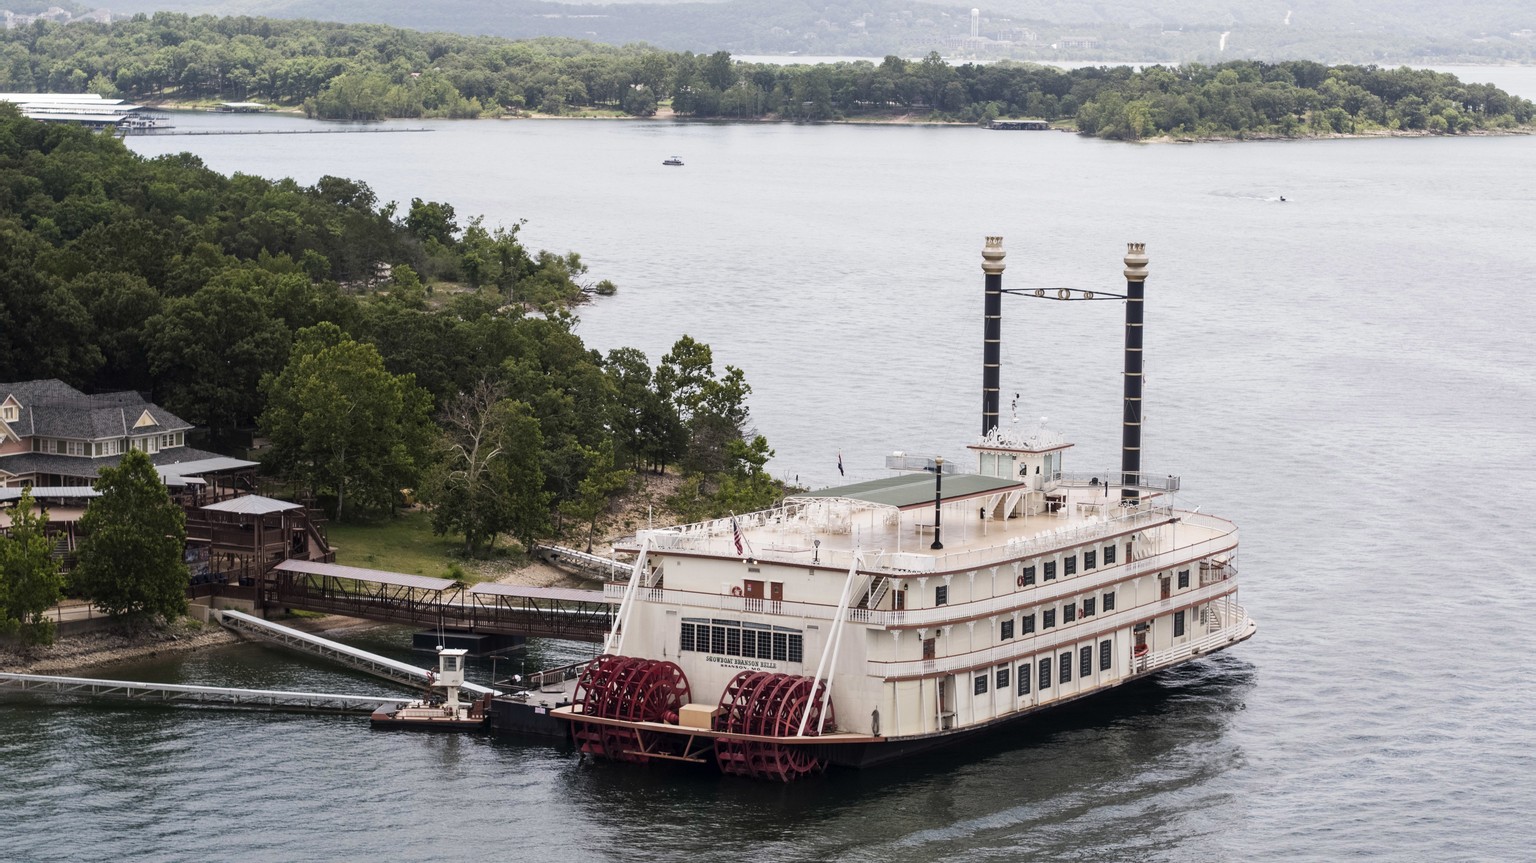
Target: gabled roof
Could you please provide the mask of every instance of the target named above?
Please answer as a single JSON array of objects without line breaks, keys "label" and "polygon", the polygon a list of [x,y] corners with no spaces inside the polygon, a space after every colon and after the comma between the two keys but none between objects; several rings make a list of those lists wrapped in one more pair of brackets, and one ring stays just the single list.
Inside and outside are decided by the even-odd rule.
[{"label": "gabled roof", "polygon": [[12,396],[22,405],[21,418],[11,426],[19,435],[89,440],[127,437],[135,433],[159,433],[190,430],[193,426],[166,410],[145,400],[139,393],[131,391],[87,395],[56,379],[0,384],[0,394]]},{"label": "gabled roof", "polygon": [[[0,458],[0,473],[18,476],[37,473],[94,479],[102,467],[115,467],[121,460],[121,455],[96,458],[27,452]],[[182,477],[223,470],[229,467],[197,467],[207,462],[234,462],[236,466],[253,466],[258,463],[240,461],[190,447],[176,447],[150,454],[151,461],[168,481],[173,477]]]},{"label": "gabled roof", "polygon": [[263,515],[303,508],[300,504],[270,498],[258,495],[246,495],[201,507],[201,510],[249,515]]}]

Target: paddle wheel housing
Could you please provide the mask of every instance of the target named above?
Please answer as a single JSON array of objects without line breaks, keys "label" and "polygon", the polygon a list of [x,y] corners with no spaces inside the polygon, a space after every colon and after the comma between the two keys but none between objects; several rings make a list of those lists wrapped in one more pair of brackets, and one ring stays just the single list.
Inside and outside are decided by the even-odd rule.
[{"label": "paddle wheel housing", "polygon": [[[573,695],[573,703],[580,707],[580,715],[630,721],[677,724],[678,708],[689,701],[689,685],[684,671],[674,662],[604,654],[591,661],[582,672]],[[582,752],[615,760],[642,763],[648,761],[650,753],[670,753],[684,740],[673,735],[574,720],[571,724],[573,741]]]},{"label": "paddle wheel housing", "polygon": [[[822,695],[827,684],[823,681],[817,684],[809,677],[761,672],[742,672],[732,679],[723,692],[714,724],[714,731],[775,737],[793,737],[797,735],[803,716],[809,711],[805,735],[819,735]],[[717,763],[724,773],[786,782],[825,769],[826,763],[810,745],[716,738],[715,747]],[[825,730],[836,729],[830,700],[827,706]]]}]

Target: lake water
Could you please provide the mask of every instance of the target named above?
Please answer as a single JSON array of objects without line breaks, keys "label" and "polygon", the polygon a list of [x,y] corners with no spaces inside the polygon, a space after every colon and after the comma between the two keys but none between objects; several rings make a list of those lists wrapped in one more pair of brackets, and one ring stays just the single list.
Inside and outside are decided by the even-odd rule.
[{"label": "lake water", "polygon": [[[1147,242],[1147,469],[1184,476],[1184,503],[1233,518],[1244,529],[1242,600],[1261,626],[1255,639],[1227,653],[958,750],[885,771],[843,772],[784,788],[684,770],[585,763],[551,749],[486,738],[370,733],[361,720],[96,706],[69,710],[10,700],[0,710],[0,856],[20,860],[323,860],[475,854],[509,859],[634,860],[1525,860],[1532,842],[1536,681],[1519,626],[1536,616],[1536,579],[1519,555],[1536,540],[1519,487],[1536,451],[1536,351],[1532,347],[1536,137],[1130,146],[1061,135],[947,128],[516,121],[425,124],[433,133],[137,138],[129,146],[147,155],[188,148],[216,169],[313,180],[330,173],[367,180],[384,200],[437,199],[504,225],[523,218],[529,244],[580,253],[621,291],[582,310],[581,333],[591,347],[637,346],[655,359],[686,332],[747,373],[755,422],[778,452],[772,469],[811,486],[834,482],[839,450],[853,479],[873,478],[891,449],[959,457],[978,427],[983,236],[1005,236],[1005,287],[1119,288],[1125,241]],[[1028,424],[1044,416],[1078,443],[1069,470],[1118,464],[1121,307],[1005,298],[1003,384]],[[245,646],[104,670],[103,676],[355,692],[388,687],[270,649]],[[313,128],[297,118],[178,115],[179,127]],[[587,646],[536,644],[533,666],[581,656]],[[359,634],[362,643],[403,650],[404,634],[384,627]]]}]

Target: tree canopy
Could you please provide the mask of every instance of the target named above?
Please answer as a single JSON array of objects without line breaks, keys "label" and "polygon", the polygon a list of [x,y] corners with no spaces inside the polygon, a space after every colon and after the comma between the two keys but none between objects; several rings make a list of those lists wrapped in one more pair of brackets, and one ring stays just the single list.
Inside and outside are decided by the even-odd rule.
[{"label": "tree canopy", "polygon": [[89,597],[96,606],[112,616],[132,615],[173,618],[185,612],[188,573],[183,556],[185,541],[185,513],[172,499],[146,453],[131,449],[116,467],[102,468],[96,486],[101,495],[90,502],[77,527],[83,538],[79,544],[78,562],[70,574],[76,590]]},{"label": "tree canopy", "polygon": [[0,536],[0,634],[18,635],[25,644],[47,644],[53,640],[53,622],[42,614],[60,599],[64,582],[59,562],[53,555],[53,544],[45,532],[48,518],[46,509],[35,507],[30,490],[24,490],[16,504],[8,510],[10,525]]}]

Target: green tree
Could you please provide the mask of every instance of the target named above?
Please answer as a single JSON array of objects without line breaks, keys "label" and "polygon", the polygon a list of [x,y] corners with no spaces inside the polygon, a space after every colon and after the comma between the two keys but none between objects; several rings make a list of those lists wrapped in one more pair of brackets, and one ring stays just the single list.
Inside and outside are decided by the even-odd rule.
[{"label": "green tree", "polygon": [[185,612],[188,573],[183,560],[185,541],[185,514],[169,496],[166,487],[145,453],[131,449],[116,467],[102,469],[96,487],[101,495],[90,502],[78,525],[82,537],[77,566],[70,572],[75,588],[112,616],[137,615],[173,618]]},{"label": "green tree", "polygon": [[365,508],[394,510],[401,490],[414,484],[431,439],[431,395],[415,385],[413,374],[390,375],[376,347],[351,340],[335,324],[323,323],[299,332],[288,362],[279,374],[267,376],[262,385],[269,401],[260,423],[273,445],[272,460],[283,471],[307,484],[313,492],[335,496],[335,517],[343,519],[353,498]]},{"label": "green tree", "polygon": [[498,533],[511,531],[527,548],[548,523],[548,503],[541,466],[542,440],[538,424],[526,404],[505,399],[505,389],[481,380],[471,392],[458,394],[443,411],[439,456],[422,482],[421,499],[433,508],[434,529],[441,535],[451,532],[464,534],[466,557],[477,553],[482,542],[491,547]]},{"label": "green tree", "polygon": [[47,644],[53,641],[53,622],[42,613],[57,603],[62,593],[63,581],[58,562],[53,556],[51,543],[46,535],[47,511],[40,508],[35,510],[30,489],[23,491],[19,501],[10,511],[11,524],[7,533],[0,536],[0,632],[18,633],[25,644]]}]

